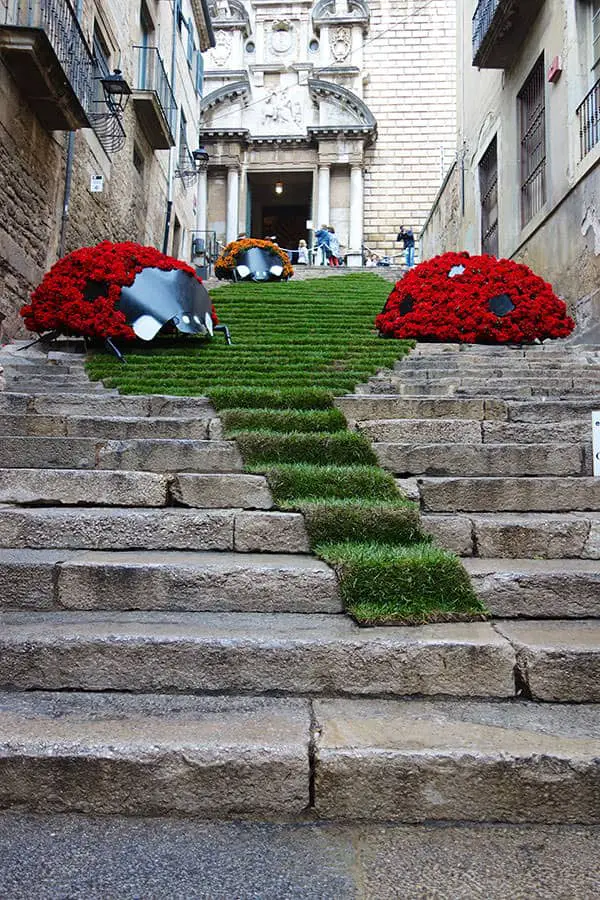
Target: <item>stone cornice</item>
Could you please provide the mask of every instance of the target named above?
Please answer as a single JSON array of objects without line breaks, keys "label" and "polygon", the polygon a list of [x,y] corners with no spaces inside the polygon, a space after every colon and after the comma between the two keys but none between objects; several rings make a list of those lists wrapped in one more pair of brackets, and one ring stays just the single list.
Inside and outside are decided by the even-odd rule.
[{"label": "stone cornice", "polygon": [[215,39],[207,0],[190,0],[194,19],[199,36],[200,46],[200,51],[205,51],[215,46]]},{"label": "stone cornice", "polygon": [[249,92],[249,82],[246,80],[240,80],[216,89],[203,98],[201,102],[200,109],[201,114],[227,100],[233,100],[239,97],[246,97]]}]

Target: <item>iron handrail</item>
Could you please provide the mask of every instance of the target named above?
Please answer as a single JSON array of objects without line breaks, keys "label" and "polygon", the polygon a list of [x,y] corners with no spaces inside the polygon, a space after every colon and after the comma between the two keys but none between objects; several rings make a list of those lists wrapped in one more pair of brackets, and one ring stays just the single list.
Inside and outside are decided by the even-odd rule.
[{"label": "iron handrail", "polygon": [[497,9],[500,4],[501,0],[480,0],[475,10],[472,20],[472,46],[473,58],[477,54],[491,25]]},{"label": "iron handrail", "polygon": [[75,94],[84,110],[89,112],[94,96],[93,69],[93,60],[91,52],[74,10],[69,0],[4,0],[0,6],[0,24],[4,25],[43,29]]},{"label": "iron handrail", "polygon": [[134,45],[136,80],[134,89],[144,91],[154,91],[173,136],[175,133],[177,106],[173,92],[158,48],[153,46]]},{"label": "iron handrail", "polygon": [[580,161],[600,142],[600,78],[593,86],[577,109],[576,114],[579,121],[580,139]]}]

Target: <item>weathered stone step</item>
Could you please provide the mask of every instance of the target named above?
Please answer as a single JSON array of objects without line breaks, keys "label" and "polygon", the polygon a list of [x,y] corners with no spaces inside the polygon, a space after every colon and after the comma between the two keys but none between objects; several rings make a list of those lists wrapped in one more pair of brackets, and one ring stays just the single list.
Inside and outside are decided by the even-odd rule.
[{"label": "weathered stone step", "polygon": [[431,512],[479,511],[550,512],[600,510],[600,480],[592,477],[461,477],[436,478],[424,476],[417,479],[423,510]]},{"label": "weathered stone step", "polygon": [[477,594],[494,616],[505,618],[600,618],[600,564],[594,560],[563,560],[554,563],[544,559],[485,559],[473,558],[463,560]]},{"label": "weathered stone step", "polygon": [[600,514],[588,513],[540,513],[514,512],[457,514],[453,512],[443,515],[422,515],[422,526],[443,546],[465,556],[476,555],[483,558],[516,558],[525,557],[543,559],[600,559]]},{"label": "weathered stone step", "polygon": [[232,441],[165,439],[149,439],[103,440],[93,438],[53,437],[38,436],[28,437],[16,437],[6,436],[0,444],[0,468],[18,467],[43,469],[58,468],[106,469],[117,470],[167,472],[172,471],[207,472],[233,472],[242,470],[243,462],[236,444]]},{"label": "weathered stone step", "polygon": [[506,444],[591,443],[591,420],[541,424],[501,422],[446,418],[442,419],[391,418],[360,421],[356,423],[356,430],[367,435],[373,442],[392,443],[466,443]]},{"label": "weathered stone step", "polygon": [[442,418],[476,420],[504,420],[508,417],[506,404],[499,400],[491,400],[455,398],[403,398],[395,394],[377,396],[368,393],[337,396],[335,404],[351,422],[379,419],[429,419]]},{"label": "weathered stone step", "polygon": [[498,415],[496,419],[507,418],[509,422],[532,423],[554,423],[580,421],[591,423],[591,414],[597,405],[597,400],[593,398],[587,399],[572,399],[558,400],[553,398],[542,401],[514,401],[506,404],[507,416]]},{"label": "weathered stone step", "polygon": [[514,652],[508,641],[486,622],[458,623],[417,627],[379,627],[363,630],[342,615],[323,615],[214,613],[84,612],[5,612],[0,615],[0,688],[24,690],[34,689],[115,690],[173,692],[212,692],[386,695],[442,694],[455,696],[514,697]]},{"label": "weathered stone step", "polygon": [[543,705],[467,701],[321,700],[313,704],[316,723],[315,760],[315,810],[320,818],[394,820],[410,823],[441,820],[445,821],[579,823],[600,823],[600,707]]},{"label": "weathered stone step", "polygon": [[535,700],[577,703],[600,702],[600,620],[580,620],[512,621],[504,620],[495,624],[497,631],[508,639],[516,650],[518,675],[525,691]]},{"label": "weathered stone step", "polygon": [[467,473],[471,476],[563,475],[568,476],[584,474],[583,448],[575,444],[487,444],[455,443],[407,444],[378,442],[373,445],[380,464],[393,473],[422,475],[461,475]]},{"label": "weathered stone step", "polygon": [[[516,389],[542,389],[546,395],[552,396],[577,387],[587,387],[594,382],[592,372],[580,377],[574,377],[570,374],[536,376],[523,373],[516,376],[512,372],[510,377],[494,377],[492,372],[485,372],[480,375],[471,375],[460,370],[455,374],[416,373],[412,376],[401,371],[391,376],[382,376],[381,380],[388,381],[400,392],[405,389],[428,388],[442,395],[450,388],[465,390],[484,395],[491,390],[504,391],[508,395]],[[489,378],[495,378],[492,383]]]},{"label": "weathered stone step", "polygon": [[160,551],[114,552],[59,550],[3,549],[0,553],[0,572],[1,578],[0,607],[15,609],[128,610],[158,610],[174,612],[339,613],[342,609],[336,575],[326,564],[310,556],[279,553],[268,554],[260,553]]},{"label": "weathered stone step", "polygon": [[400,397],[411,398],[435,398],[456,397],[499,398],[509,400],[524,400],[537,397],[544,398],[548,396],[563,398],[584,399],[590,392],[590,383],[586,380],[584,384],[574,385],[571,381],[562,384],[527,385],[519,379],[508,385],[505,380],[486,379],[479,382],[470,382],[463,378],[449,379],[438,379],[434,381],[414,381],[390,378],[383,375],[369,381],[366,387],[369,392],[376,395],[395,393]]},{"label": "weathered stone step", "polygon": [[167,475],[149,472],[71,469],[0,469],[0,503],[15,504],[25,506],[121,506],[155,507],[176,504],[189,507],[208,508],[227,508],[268,509],[272,507],[272,499],[264,477],[234,473],[199,474],[183,473]]},{"label": "weathered stone step", "polygon": [[207,818],[256,815],[262,818],[288,818],[302,813],[309,805],[310,711],[308,701],[297,699],[222,697],[171,697],[142,694],[58,694],[39,692],[24,694],[0,694],[0,777],[3,807],[126,815],[192,815]]},{"label": "weathered stone step", "polygon": [[523,358],[467,359],[450,357],[435,359],[424,357],[416,357],[412,354],[395,362],[393,369],[397,372],[410,378],[422,375],[433,380],[441,376],[463,373],[467,375],[490,375],[515,377],[515,374],[530,375],[554,375],[563,373],[570,377],[590,374],[594,377],[600,377],[600,360],[592,362],[567,357],[551,360],[543,358]]},{"label": "weathered stone step", "polygon": [[210,438],[218,420],[212,418],[208,409],[203,415],[193,418],[111,417],[55,415],[20,415],[0,414],[0,435],[23,436],[71,437],[85,437],[118,440],[137,438],[205,440]]},{"label": "weathered stone step", "polygon": [[530,444],[554,442],[559,443],[582,443],[591,444],[592,435],[591,426],[591,418],[586,417],[585,421],[548,422],[548,424],[536,423],[482,422],[482,434],[484,443],[521,443]]},{"label": "weathered stone step", "polygon": [[69,392],[72,387],[83,387],[87,386],[90,391],[105,390],[101,382],[90,382],[83,371],[79,373],[55,373],[51,371],[45,372],[32,372],[28,370],[22,370],[17,373],[8,373],[4,371],[12,391],[26,393],[37,391],[45,392],[49,390],[56,391],[62,389]]},{"label": "weathered stone step", "polygon": [[441,442],[452,443],[482,443],[482,424],[480,420],[457,419],[440,419],[392,418],[361,421],[356,424],[356,430],[366,435],[371,441],[381,443],[436,443]]},{"label": "weathered stone step", "polygon": [[155,509],[107,508],[16,508],[0,507],[0,547],[58,548],[112,550],[160,549],[197,550],[224,550],[305,553],[310,552],[303,516],[299,513],[230,509],[185,509],[172,507]]},{"label": "weathered stone step", "polygon": [[172,418],[181,416],[188,418],[198,415],[206,415],[207,411],[213,416],[217,415],[206,397],[183,397],[163,395],[119,395],[115,392],[105,391],[98,394],[93,391],[86,395],[32,393],[16,393],[3,390],[0,394],[0,413],[26,414],[88,416],[92,410],[95,416],[144,416]]}]

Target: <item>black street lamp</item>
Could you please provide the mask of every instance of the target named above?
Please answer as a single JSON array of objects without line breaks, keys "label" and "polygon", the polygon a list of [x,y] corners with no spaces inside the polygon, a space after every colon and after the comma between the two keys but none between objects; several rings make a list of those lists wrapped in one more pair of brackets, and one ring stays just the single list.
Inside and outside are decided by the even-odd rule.
[{"label": "black street lamp", "polygon": [[123,77],[120,69],[114,69],[113,75],[108,75],[101,79],[106,105],[113,114],[119,116],[123,114],[131,95],[131,89],[126,81]]}]

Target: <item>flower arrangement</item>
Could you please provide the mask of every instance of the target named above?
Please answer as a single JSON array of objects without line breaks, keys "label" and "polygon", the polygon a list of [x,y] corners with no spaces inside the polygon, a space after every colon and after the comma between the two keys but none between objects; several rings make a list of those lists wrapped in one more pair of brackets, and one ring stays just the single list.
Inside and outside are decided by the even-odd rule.
[{"label": "flower arrangement", "polygon": [[287,253],[272,241],[250,238],[244,238],[229,243],[224,248],[215,263],[215,276],[220,279],[231,279],[239,256],[251,248],[256,247],[269,251],[280,258],[283,266],[282,279],[293,277],[294,271]]},{"label": "flower arrangement", "polygon": [[[139,272],[149,267],[167,270],[179,269],[190,274],[199,281],[192,267],[181,261],[163,254],[154,248],[131,242],[115,243],[104,241],[95,246],[80,248],[62,258],[47,272],[39,286],[32,293],[30,303],[22,307],[20,312],[28,329],[37,333],[56,331],[66,335],[77,335],[92,338],[116,338],[133,341],[137,336],[118,307],[122,286],[130,286]],[[218,322],[213,308],[213,320]]]},{"label": "flower arrangement", "polygon": [[395,285],[381,313],[375,320],[381,336],[422,340],[470,343],[529,343],[537,340],[566,337],[574,328],[574,321],[567,315],[566,304],[555,295],[551,286],[524,265],[490,256],[471,256],[465,252],[451,252],[432,258],[411,270]]}]

